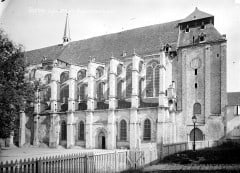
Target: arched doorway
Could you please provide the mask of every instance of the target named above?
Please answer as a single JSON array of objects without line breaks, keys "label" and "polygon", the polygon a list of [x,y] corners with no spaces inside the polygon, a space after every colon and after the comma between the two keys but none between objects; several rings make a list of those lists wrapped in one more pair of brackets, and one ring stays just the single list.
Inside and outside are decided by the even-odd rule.
[{"label": "arched doorway", "polygon": [[[203,134],[201,130],[197,128],[195,128],[195,141],[203,141]],[[190,133],[190,141],[194,141],[194,129],[192,129]]]},{"label": "arched doorway", "polygon": [[106,140],[105,133],[101,131],[98,136],[98,148],[101,149],[106,149]]}]

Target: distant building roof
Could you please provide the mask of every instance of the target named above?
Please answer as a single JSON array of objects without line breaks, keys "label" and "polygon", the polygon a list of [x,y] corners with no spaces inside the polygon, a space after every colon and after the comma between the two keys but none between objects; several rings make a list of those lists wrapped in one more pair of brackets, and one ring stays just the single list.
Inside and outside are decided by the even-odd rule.
[{"label": "distant building roof", "polygon": [[229,106],[234,105],[240,105],[240,92],[229,92],[228,94],[227,92],[228,105],[231,105]]},{"label": "distant building roof", "polygon": [[183,23],[196,20],[202,19],[210,17],[212,17],[214,16],[205,12],[201,11],[196,7],[194,11],[189,15],[178,23]]}]

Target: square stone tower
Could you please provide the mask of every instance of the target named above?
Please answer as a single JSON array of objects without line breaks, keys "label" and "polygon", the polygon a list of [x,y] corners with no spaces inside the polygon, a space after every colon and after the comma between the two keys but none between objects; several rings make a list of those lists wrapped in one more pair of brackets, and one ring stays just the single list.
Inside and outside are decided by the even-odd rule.
[{"label": "square stone tower", "polygon": [[223,137],[224,126],[223,125],[223,119],[226,103],[226,38],[217,31],[214,26],[214,16],[201,11],[196,8],[194,12],[178,23],[179,30],[178,43],[178,57],[174,60],[173,77],[177,82],[177,109],[179,113],[178,118],[184,126],[179,132],[179,140],[192,140],[193,134],[193,127],[192,116],[196,115],[197,119],[196,140],[217,140]]}]

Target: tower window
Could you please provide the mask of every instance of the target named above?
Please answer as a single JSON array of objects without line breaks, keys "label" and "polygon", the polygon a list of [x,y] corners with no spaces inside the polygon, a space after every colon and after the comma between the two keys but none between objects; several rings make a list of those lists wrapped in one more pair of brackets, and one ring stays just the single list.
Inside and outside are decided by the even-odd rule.
[{"label": "tower window", "polygon": [[189,27],[188,24],[185,30],[186,33],[190,32],[189,31]]},{"label": "tower window", "polygon": [[197,88],[198,87],[196,82],[195,84],[195,88]]},{"label": "tower window", "polygon": [[204,22],[202,22],[201,25],[201,29],[204,29],[205,27]]},{"label": "tower window", "polygon": [[219,57],[219,54],[217,54],[217,57]]},{"label": "tower window", "polygon": [[197,69],[195,69],[195,75],[197,75]]}]

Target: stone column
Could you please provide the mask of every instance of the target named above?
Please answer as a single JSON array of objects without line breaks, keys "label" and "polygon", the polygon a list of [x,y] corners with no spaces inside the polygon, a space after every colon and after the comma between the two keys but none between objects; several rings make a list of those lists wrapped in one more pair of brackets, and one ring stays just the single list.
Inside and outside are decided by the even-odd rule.
[{"label": "stone column", "polygon": [[117,106],[116,91],[116,83],[117,83],[116,79],[117,71],[118,61],[112,57],[110,61],[109,81],[109,86],[110,84],[109,91],[109,102],[108,119],[108,138],[107,136],[108,142],[108,146],[107,144],[108,149],[115,149],[116,147],[116,138],[117,134],[116,129],[116,123],[115,110]]},{"label": "stone column", "polygon": [[138,108],[139,106],[139,95],[138,97],[139,91],[139,69],[140,57],[138,57],[135,53],[132,58],[132,93],[131,100],[132,106],[130,107],[134,108]]},{"label": "stone column", "polygon": [[167,119],[168,109],[167,105],[168,107],[167,96],[166,98],[165,93],[166,87],[165,89],[166,83],[165,85],[166,65],[165,53],[163,52],[161,52],[159,62],[160,62],[159,77],[159,105],[158,109],[157,128],[157,142],[158,152],[159,150],[158,156],[161,157],[162,148],[163,144],[166,140],[167,128],[167,123],[168,117]]},{"label": "stone column", "polygon": [[34,115],[35,113],[34,120],[34,136],[33,145],[38,146],[39,144],[39,136],[38,132],[39,126],[39,121],[40,105],[40,94],[38,89],[36,93],[36,99],[37,97],[36,103],[34,105],[35,112]]},{"label": "stone column", "polygon": [[68,105],[67,122],[67,148],[69,148],[74,145],[74,131],[73,133],[74,127],[73,128],[74,119],[74,113],[76,106],[75,107],[76,101],[76,87],[77,71],[78,69],[73,65],[70,66],[69,79],[69,94]]},{"label": "stone column", "polygon": [[95,99],[94,101],[95,95],[94,97],[95,89],[95,74],[96,70],[94,61],[93,59],[89,61],[88,66],[88,71],[87,69],[88,77],[88,86],[87,91],[88,89],[87,108],[88,109],[86,112],[86,148],[90,149],[93,148],[94,148],[93,143],[94,138],[93,133],[93,112],[95,108]]},{"label": "stone column", "polygon": [[139,96],[138,98],[139,90],[139,67],[140,57],[139,57],[134,53],[133,57],[132,58],[132,90],[131,103],[130,120],[130,149],[138,149],[142,146],[140,146],[141,141],[140,136],[140,124],[138,118]]},{"label": "stone column", "polygon": [[25,130],[26,120],[26,116],[24,111],[20,111],[20,121],[19,136],[19,147],[22,147],[25,143],[26,142],[25,135],[26,131]]},{"label": "stone column", "polygon": [[166,80],[165,82],[166,78],[166,57],[164,52],[163,51],[160,55],[160,59],[159,60],[160,64],[159,75],[159,106],[162,107],[167,107],[168,103],[167,98],[165,94],[166,90]]},{"label": "stone column", "polygon": [[49,147],[54,148],[56,148],[59,143],[59,130],[57,129],[57,125],[55,124],[59,123],[55,121],[57,121],[57,115],[59,104],[58,105],[59,94],[58,87],[60,79],[60,72],[58,68],[57,67],[53,67],[51,81],[50,88],[51,86],[51,101],[50,99],[51,105],[50,123],[49,138]]},{"label": "stone column", "polygon": [[60,73],[57,67],[53,67],[51,81],[50,88],[51,86],[51,101],[50,99],[51,105],[51,111],[53,112],[57,112],[58,110],[58,91],[59,93],[58,89],[58,85],[60,80]]}]

